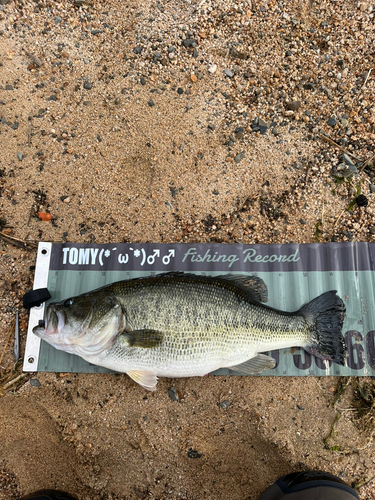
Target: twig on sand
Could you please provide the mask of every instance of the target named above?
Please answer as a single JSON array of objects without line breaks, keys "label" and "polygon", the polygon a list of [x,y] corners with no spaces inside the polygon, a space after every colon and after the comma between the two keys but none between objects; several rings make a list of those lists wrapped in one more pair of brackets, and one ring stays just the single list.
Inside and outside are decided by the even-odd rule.
[{"label": "twig on sand", "polygon": [[13,321],[10,328],[9,333],[7,340],[3,349],[3,351],[0,357],[0,365],[1,365],[5,352],[11,336],[12,334],[13,329],[15,325],[15,321]]},{"label": "twig on sand", "polygon": [[375,476],[373,476],[373,477],[366,481],[360,482],[355,486],[355,488],[357,491],[362,488],[366,486],[368,486],[375,481]]},{"label": "twig on sand", "polygon": [[0,233],[0,239],[1,239],[5,242],[13,245],[18,246],[26,250],[30,251],[37,246],[36,242],[26,242],[20,239],[7,235]]},{"label": "twig on sand", "polygon": [[28,373],[21,373],[12,379],[1,386],[0,387],[0,396],[2,396],[4,395],[6,390],[10,388],[9,387],[18,382],[30,374]]},{"label": "twig on sand", "polygon": [[328,136],[319,133],[318,136],[322,139],[328,142],[342,151],[353,158],[357,161],[362,161],[362,159],[356,155],[350,152],[341,146],[339,145]]},{"label": "twig on sand", "polygon": [[367,448],[371,445],[375,432],[375,429],[373,429],[366,443],[361,447],[356,448],[356,452],[358,450],[363,450]]},{"label": "twig on sand", "polygon": [[305,185],[307,184],[311,171],[311,166],[309,166],[306,172],[305,180],[304,181]]},{"label": "twig on sand", "polygon": [[25,51],[26,55],[30,58],[34,66],[38,67],[38,68],[42,66],[43,63],[42,63],[41,59],[36,56],[33,54],[29,52],[25,49]]},{"label": "twig on sand", "polygon": [[363,90],[372,71],[372,68],[370,68],[368,72],[364,82],[360,90]]},{"label": "twig on sand", "polygon": [[342,210],[337,219],[333,227],[331,235],[331,240],[332,238],[332,237],[335,231],[336,227],[342,216],[345,212],[345,208],[344,210]]},{"label": "twig on sand", "polygon": [[29,122],[27,134],[27,146],[29,147],[31,143],[32,131],[33,133],[33,127],[32,116],[29,116],[28,121],[29,119]]},{"label": "twig on sand", "polygon": [[359,171],[362,171],[363,170],[372,163],[375,159],[375,154],[373,155],[367,160],[363,164],[360,168]]}]

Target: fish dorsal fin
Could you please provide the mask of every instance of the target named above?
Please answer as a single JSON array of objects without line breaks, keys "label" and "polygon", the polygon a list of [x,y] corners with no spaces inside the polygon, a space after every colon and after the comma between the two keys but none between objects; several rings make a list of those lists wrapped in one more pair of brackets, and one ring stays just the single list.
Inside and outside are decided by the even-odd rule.
[{"label": "fish dorsal fin", "polygon": [[163,333],[159,331],[150,329],[136,330],[130,330],[126,329],[120,333],[118,339],[122,343],[123,343],[128,347],[150,348],[154,348],[160,345],[163,339]]},{"label": "fish dorsal fin", "polygon": [[264,369],[270,369],[274,368],[276,363],[275,359],[267,355],[262,354],[258,354],[258,355],[245,362],[235,366],[227,367],[233,371],[238,372],[244,375],[249,375],[261,373]]},{"label": "fish dorsal fin", "polygon": [[255,301],[260,302],[268,302],[268,291],[267,286],[263,280],[257,276],[245,275],[225,274],[227,275],[220,275],[213,278],[229,281],[243,290],[252,297]]},{"label": "fish dorsal fin", "polygon": [[150,391],[155,391],[158,379],[154,372],[138,370],[132,370],[127,372],[128,376],[130,377],[137,383],[144,388]]},{"label": "fish dorsal fin", "polygon": [[268,302],[268,290],[264,281],[257,276],[237,274],[226,274],[214,276],[204,276],[196,274],[172,271],[172,272],[163,273],[156,276],[156,278],[161,278],[165,277],[174,278],[188,278],[200,281],[227,281],[246,292],[251,298],[257,302]]}]

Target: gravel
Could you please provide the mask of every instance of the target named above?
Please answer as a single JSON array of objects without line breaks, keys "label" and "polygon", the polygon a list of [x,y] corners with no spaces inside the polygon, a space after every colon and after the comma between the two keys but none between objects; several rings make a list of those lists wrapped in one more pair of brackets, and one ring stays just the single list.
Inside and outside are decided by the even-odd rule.
[{"label": "gravel", "polygon": [[330,117],[327,122],[329,126],[334,127],[336,125],[337,121],[335,117]]},{"label": "gravel", "polygon": [[259,130],[261,135],[265,134],[269,127],[269,124],[266,122],[261,118],[260,118],[258,122]]},{"label": "gravel", "polygon": [[168,395],[170,399],[174,401],[179,402],[180,400],[179,394],[177,388],[174,386],[172,386],[168,391]]},{"label": "gravel", "polygon": [[231,405],[231,402],[227,400],[224,400],[219,403],[218,402],[218,406],[224,409],[224,410],[228,409]]}]

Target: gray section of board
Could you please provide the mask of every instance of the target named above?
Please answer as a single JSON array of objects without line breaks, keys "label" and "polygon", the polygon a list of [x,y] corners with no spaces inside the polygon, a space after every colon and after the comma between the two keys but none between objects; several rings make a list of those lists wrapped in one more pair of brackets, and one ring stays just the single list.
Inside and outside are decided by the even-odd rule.
[{"label": "gray section of board", "polygon": [[[305,353],[302,349],[277,351],[272,353],[278,363],[276,369],[264,371],[262,375],[294,376],[323,375],[375,375],[375,349],[374,345],[375,323],[375,309],[373,305],[375,275],[375,271],[337,271],[317,272],[299,271],[293,272],[260,272],[256,274],[266,282],[269,292],[269,305],[276,308],[290,311],[297,310],[305,303],[327,290],[335,289],[345,302],[347,313],[343,330],[349,350],[348,366],[344,367],[324,362]],[[150,271],[137,272],[133,271],[58,271],[49,272],[48,288],[54,300],[59,300],[83,293],[115,281],[149,275]],[[108,372],[108,370],[88,364],[80,358],[54,349],[48,344],[42,342],[39,356],[38,371],[67,372]],[[234,374],[225,369],[214,373],[225,375]],[[221,270],[205,274],[222,274]],[[249,271],[249,275],[255,274]]]}]

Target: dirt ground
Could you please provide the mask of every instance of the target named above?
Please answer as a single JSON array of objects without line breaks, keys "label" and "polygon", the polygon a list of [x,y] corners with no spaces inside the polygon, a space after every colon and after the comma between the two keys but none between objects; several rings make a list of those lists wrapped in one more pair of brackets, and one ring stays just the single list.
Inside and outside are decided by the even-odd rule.
[{"label": "dirt ground", "polygon": [[[352,379],[336,402],[337,378],[210,377],[159,381],[156,393],[148,393],[124,375],[33,374],[8,384],[22,373],[20,362],[14,365],[12,335],[16,310],[21,312],[21,356],[24,350],[28,315],[21,307],[23,294],[32,287],[37,242],[182,242],[265,243],[347,241],[375,241],[374,198],[375,85],[374,9],[371,2],[348,0],[299,1],[143,0],[55,0],[0,0],[0,487],[0,500],[14,500],[38,488],[61,488],[73,493],[81,500],[166,499],[257,499],[263,489],[283,474],[309,468],[326,470],[357,486],[361,500],[374,499],[375,456],[370,428],[363,425],[354,405],[357,380]],[[171,400],[169,389],[176,386],[180,401]]]}]

